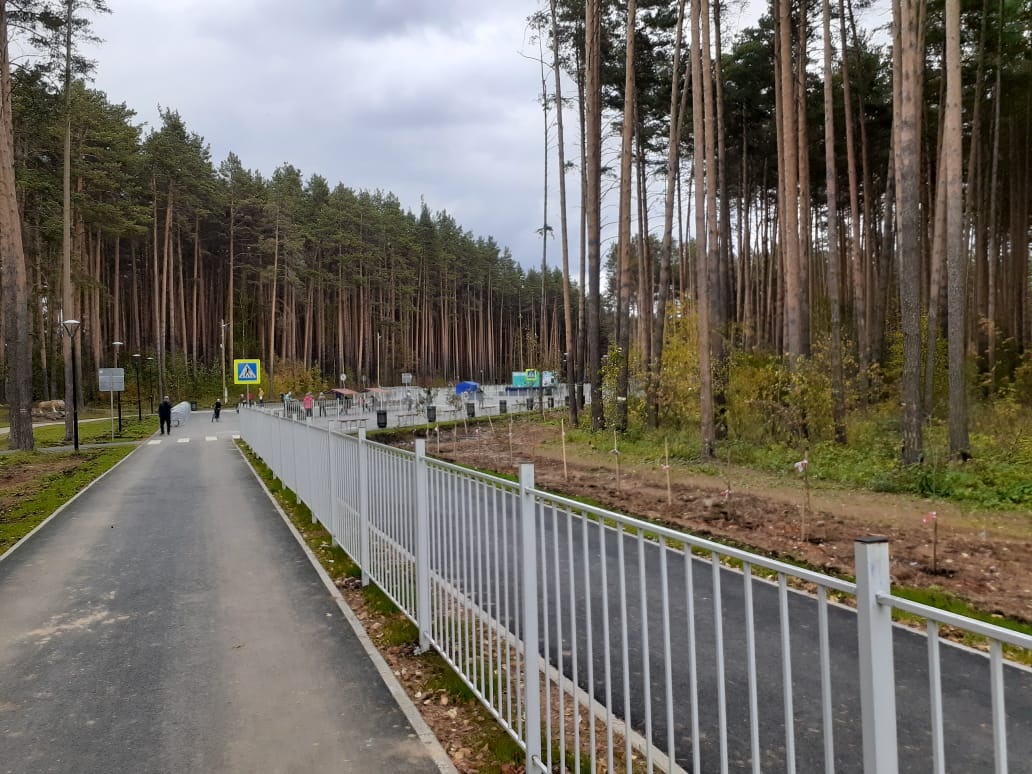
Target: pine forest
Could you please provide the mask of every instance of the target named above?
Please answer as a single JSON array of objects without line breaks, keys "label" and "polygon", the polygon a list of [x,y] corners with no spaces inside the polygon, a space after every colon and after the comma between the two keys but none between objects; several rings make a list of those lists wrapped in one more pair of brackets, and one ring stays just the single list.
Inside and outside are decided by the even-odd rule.
[{"label": "pine forest", "polygon": [[[881,412],[892,430],[902,465],[923,463],[933,430],[953,460],[973,456],[972,416],[983,403],[1032,406],[1032,274],[1032,1],[1022,0],[892,0],[876,18],[866,0],[772,0],[756,25],[728,35],[730,4],[715,0],[548,0],[526,21],[540,60],[544,213],[541,256],[515,256],[500,243],[507,235],[477,235],[426,200],[413,212],[388,190],[358,190],[287,163],[265,174],[232,153],[220,160],[173,106],[162,110],[161,125],[144,131],[131,107],[91,87],[94,64],[81,54],[104,0],[1,0],[0,287],[2,402],[11,405],[10,448],[34,448],[28,408],[37,400],[72,399],[72,347],[61,321],[80,320],[76,367],[82,375],[108,363],[117,340],[129,379],[153,379],[157,394],[216,395],[226,361],[260,357],[267,395],[300,388],[394,384],[407,372],[420,384],[444,385],[469,378],[500,384],[528,366],[559,372],[572,389],[568,420],[595,431],[658,428],[691,433],[700,457],[713,457],[725,441],[847,444],[857,413]],[[96,383],[85,379],[83,402],[97,401]],[[39,53],[12,61],[14,47]],[[870,18],[892,19],[884,27],[863,26]]]}]

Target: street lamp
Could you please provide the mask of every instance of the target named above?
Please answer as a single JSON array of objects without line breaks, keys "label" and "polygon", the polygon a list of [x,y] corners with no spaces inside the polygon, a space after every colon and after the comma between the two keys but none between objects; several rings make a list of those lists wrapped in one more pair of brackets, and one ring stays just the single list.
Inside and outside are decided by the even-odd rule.
[{"label": "street lamp", "polygon": [[73,439],[74,449],[77,453],[79,449],[78,417],[77,408],[78,397],[77,388],[77,382],[78,378],[77,371],[76,358],[75,335],[79,328],[80,324],[79,320],[70,319],[64,320],[62,324],[70,339],[71,347],[72,369],[72,397],[73,419]]},{"label": "street lamp", "polygon": [[140,366],[141,354],[135,352],[132,356],[136,376],[136,380],[138,403],[138,422],[142,422],[142,405],[140,387]]},{"label": "street lamp", "polygon": [[153,390],[152,380],[153,374],[153,363],[154,359],[151,355],[146,358],[148,362],[147,372],[148,374],[148,388],[150,408],[150,412],[153,416],[154,411]]},{"label": "street lamp", "polygon": [[[121,435],[122,431],[122,421],[121,398],[121,391],[118,391],[118,434]],[[114,368],[118,369],[118,357],[119,347],[124,345],[124,343],[120,341],[115,341],[111,343],[114,348]]]},{"label": "street lamp", "polygon": [[381,387],[380,376],[380,351],[381,334],[377,332],[376,365],[376,381],[377,387]]},{"label": "street lamp", "polygon": [[226,363],[225,358],[225,330],[228,324],[223,320],[220,321],[221,335],[221,353],[220,357],[222,373],[223,399],[223,404],[228,404],[228,393],[226,383],[225,367]]}]

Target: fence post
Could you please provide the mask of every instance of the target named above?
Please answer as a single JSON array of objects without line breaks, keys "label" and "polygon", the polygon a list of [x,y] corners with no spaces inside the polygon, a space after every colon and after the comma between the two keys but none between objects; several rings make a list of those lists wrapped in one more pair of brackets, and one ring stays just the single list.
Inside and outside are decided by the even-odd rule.
[{"label": "fence post", "polygon": [[330,422],[327,426],[326,444],[327,448],[326,462],[327,496],[327,516],[328,522],[327,527],[331,536],[331,547],[339,546],[336,513],[336,501],[334,489],[334,479],[336,451]]},{"label": "fence post", "polygon": [[369,560],[369,508],[368,451],[366,443],[366,432],[365,428],[359,428],[358,433],[359,446],[358,451],[359,479],[359,532],[360,552],[359,561],[361,572],[361,584],[366,587],[370,581],[368,572]]},{"label": "fence post", "polygon": [[430,518],[428,468],[426,461],[426,439],[417,439],[415,443],[416,511],[416,554],[415,558],[416,582],[416,617],[419,634],[419,652],[425,652],[430,648],[431,606],[430,583]]},{"label": "fence post", "polygon": [[534,465],[524,463],[519,466],[519,482],[522,566],[521,578],[523,593],[522,603],[524,658],[524,700],[525,716],[524,733],[527,755],[527,772],[538,770],[536,765],[541,759],[540,675],[539,652],[537,551],[534,495],[529,491],[535,487]]},{"label": "fence post", "polygon": [[891,607],[879,603],[877,595],[891,593],[888,539],[884,537],[872,536],[858,539],[854,542],[857,597],[860,690],[863,745],[863,765],[865,774],[896,774],[898,770],[897,738]]},{"label": "fence post", "polygon": [[318,509],[319,498],[316,485],[317,472],[313,455],[319,454],[320,439],[315,427],[309,424],[305,431],[307,436],[316,435],[315,443],[305,442],[306,457],[305,462],[307,470],[307,485],[312,524],[319,524]]}]

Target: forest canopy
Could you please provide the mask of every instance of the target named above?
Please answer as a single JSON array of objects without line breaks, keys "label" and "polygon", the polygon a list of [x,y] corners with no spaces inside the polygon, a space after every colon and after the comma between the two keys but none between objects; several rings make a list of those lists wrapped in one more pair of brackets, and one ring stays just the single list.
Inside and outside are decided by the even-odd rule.
[{"label": "forest canopy", "polygon": [[[23,245],[3,250],[7,399],[14,403],[69,394],[71,352],[60,319],[82,320],[80,357],[88,370],[106,361],[113,340],[152,363],[161,385],[193,390],[227,359],[260,356],[270,395],[285,391],[299,375],[334,385],[342,372],[357,387],[413,373],[425,384],[471,378],[501,381],[525,366],[561,370],[565,380],[591,390],[591,428],[698,424],[702,455],[712,454],[749,401],[768,400],[789,433],[846,439],[846,412],[888,400],[899,404],[903,462],[923,459],[923,424],[936,415],[948,422],[951,455],[968,454],[967,404],[973,397],[1021,394],[1028,372],[1032,157],[1029,144],[1032,3],[893,0],[893,23],[887,32],[862,28],[864,5],[848,0],[773,0],[757,24],[731,37],[723,27],[728,6],[719,0],[550,0],[528,21],[540,41],[545,192],[558,182],[559,200],[547,199],[541,238],[561,252],[561,268],[526,271],[490,237],[475,235],[427,203],[410,212],[390,192],[357,190],[285,164],[264,175],[231,153],[220,161],[174,108],[161,111],[161,125],[144,133],[130,108],[89,87],[90,64],[76,54],[101,0],[39,1],[7,6],[4,29],[33,41],[42,55],[5,78],[14,191]],[[616,213],[616,239],[602,243],[602,210]],[[567,201],[565,181],[577,177],[579,200]],[[6,312],[12,298],[25,319]]]}]

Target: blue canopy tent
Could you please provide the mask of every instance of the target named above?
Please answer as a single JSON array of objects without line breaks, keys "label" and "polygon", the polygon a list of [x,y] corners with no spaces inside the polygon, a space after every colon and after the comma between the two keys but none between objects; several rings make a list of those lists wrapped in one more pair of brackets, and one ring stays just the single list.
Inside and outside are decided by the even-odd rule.
[{"label": "blue canopy tent", "polygon": [[455,388],[456,394],[461,396],[466,393],[471,392],[475,393],[479,387],[478,383],[471,381],[462,381],[457,384]]}]

